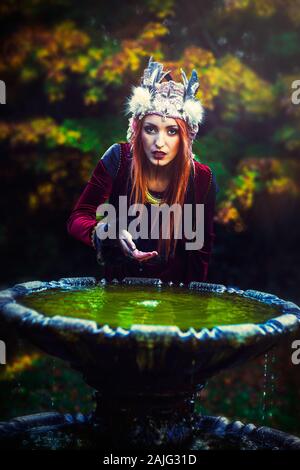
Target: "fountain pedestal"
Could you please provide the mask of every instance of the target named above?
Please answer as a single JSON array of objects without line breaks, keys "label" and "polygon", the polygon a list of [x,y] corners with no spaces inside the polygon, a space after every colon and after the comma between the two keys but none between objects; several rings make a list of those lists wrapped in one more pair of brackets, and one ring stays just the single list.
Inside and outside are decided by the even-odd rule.
[{"label": "fountain pedestal", "polygon": [[101,435],[101,439],[106,439],[108,446],[114,447],[131,446],[139,448],[171,447],[178,448],[186,448],[188,444],[192,439],[195,419],[194,414],[194,406],[196,394],[187,396],[173,396],[169,395],[151,396],[137,396],[125,397],[121,395],[117,396],[106,396],[98,392],[95,394],[96,402],[96,409],[93,416],[93,421]]}]

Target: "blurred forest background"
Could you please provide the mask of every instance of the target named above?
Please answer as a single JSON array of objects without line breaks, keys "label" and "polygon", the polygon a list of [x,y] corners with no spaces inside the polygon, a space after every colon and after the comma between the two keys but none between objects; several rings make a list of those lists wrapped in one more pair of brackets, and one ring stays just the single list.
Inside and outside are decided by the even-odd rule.
[{"label": "blurred forest background", "polygon": [[[8,0],[0,3],[0,79],[6,82],[6,105],[0,105],[1,197],[0,247],[2,264],[0,284],[4,287],[27,280],[48,280],[77,275],[97,276],[99,271],[93,250],[68,235],[66,223],[73,207],[105,150],[116,141],[125,141],[127,125],[124,104],[133,84],[137,84],[150,55],[171,70],[178,81],[181,66],[189,76],[194,67],[201,78],[198,94],[206,109],[206,117],[193,148],[197,158],[214,169],[219,187],[216,215],[216,239],[208,281],[270,292],[300,304],[299,274],[300,206],[300,106],[292,103],[292,82],[300,78],[300,0],[294,0],[127,0],[93,1],[47,0]],[[291,363],[289,344],[274,358],[259,358],[246,367],[224,372],[205,390],[205,412],[274,426],[300,435],[299,372]],[[9,361],[0,378],[0,419],[6,419],[13,416],[56,408],[61,411],[84,411],[85,400],[90,405],[90,398],[81,378],[58,360],[36,353],[13,337],[8,344]],[[273,363],[275,372],[270,371],[266,361]]]},{"label": "blurred forest background", "polygon": [[216,240],[209,276],[210,281],[264,290],[300,302],[299,284],[299,193],[300,107],[291,102],[293,80],[300,78],[300,2],[296,0],[223,0],[202,1],[166,0],[90,1],[50,0],[1,1],[0,12],[0,78],[6,82],[7,102],[0,107],[1,195],[0,204],[2,215],[0,238],[2,266],[0,283],[5,286],[15,282],[37,279],[48,280],[64,276],[97,275],[98,269],[93,250],[69,236],[66,227],[67,218],[102,154],[113,142],[126,140],[127,119],[124,112],[124,104],[133,84],[137,84],[150,55],[172,70],[175,80],[180,80],[180,67],[190,74],[194,67],[198,72],[201,84],[198,94],[206,109],[206,118],[193,147],[198,160],[213,167],[220,188],[216,214]]}]

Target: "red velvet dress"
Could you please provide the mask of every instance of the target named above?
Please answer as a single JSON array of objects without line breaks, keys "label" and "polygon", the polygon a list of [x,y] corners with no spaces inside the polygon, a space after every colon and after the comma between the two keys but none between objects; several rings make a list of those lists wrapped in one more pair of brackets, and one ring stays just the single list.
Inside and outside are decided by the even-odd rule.
[{"label": "red velvet dress", "polygon": [[[208,266],[212,250],[213,242],[215,237],[213,223],[217,187],[212,170],[207,166],[194,160],[194,174],[187,192],[185,202],[189,202],[192,193],[193,203],[204,204],[204,246],[199,250],[184,250],[184,238],[178,240],[174,257],[164,261],[158,261],[154,258],[145,262],[138,262],[124,256],[124,262],[117,265],[106,264],[104,274],[106,279],[110,281],[115,278],[121,280],[125,277],[143,277],[158,278],[164,281],[182,282],[187,283],[193,281],[205,281],[207,277]],[[87,245],[93,247],[91,236],[93,229],[97,222],[96,217],[96,211],[98,206],[108,200],[117,208],[119,195],[129,195],[130,181],[130,168],[132,156],[128,142],[113,146],[115,150],[119,149],[119,158],[112,163],[116,165],[115,179],[105,163],[113,158],[107,150],[106,157],[99,161],[91,177],[79,199],[75,205],[67,223],[67,227],[69,234]],[[145,245],[145,240],[137,239],[134,241],[138,249],[149,250],[156,249]]]}]

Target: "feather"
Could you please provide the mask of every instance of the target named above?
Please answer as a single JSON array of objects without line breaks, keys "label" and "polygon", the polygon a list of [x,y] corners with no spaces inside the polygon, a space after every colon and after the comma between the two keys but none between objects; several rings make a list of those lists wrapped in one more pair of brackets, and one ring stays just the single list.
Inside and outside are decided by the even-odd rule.
[{"label": "feather", "polygon": [[184,69],[181,69],[181,73],[183,84],[186,90],[188,86],[188,80],[186,75],[184,71],[182,70]]},{"label": "feather", "polygon": [[159,80],[160,83],[165,77],[166,76],[172,71],[170,70],[167,71],[163,73],[162,74],[161,78]]},{"label": "feather", "polygon": [[184,102],[183,109],[183,110],[189,118],[192,124],[195,125],[202,122],[204,115],[204,109],[200,102],[201,101],[196,100],[188,99]]},{"label": "feather", "polygon": [[131,113],[134,115],[142,114],[142,113],[147,111],[151,106],[151,96],[152,98],[150,91],[146,88],[140,86],[138,87],[133,87],[133,92],[131,98],[128,100],[127,105],[127,114]]},{"label": "feather", "polygon": [[186,99],[193,98],[199,86],[199,83],[197,73],[195,70],[193,70],[186,89]]},{"label": "feather", "polygon": [[160,83],[167,74],[170,73],[170,70],[166,72],[163,71],[163,65],[159,63],[152,60],[152,55],[149,60],[148,66],[144,71],[144,72],[141,84],[142,86],[146,86],[151,88],[155,88],[155,84]]}]

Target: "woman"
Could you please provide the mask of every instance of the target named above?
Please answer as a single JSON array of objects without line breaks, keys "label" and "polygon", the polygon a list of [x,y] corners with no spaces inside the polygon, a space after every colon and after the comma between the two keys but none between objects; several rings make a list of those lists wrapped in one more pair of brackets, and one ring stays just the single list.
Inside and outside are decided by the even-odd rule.
[{"label": "woman", "polygon": [[[198,124],[202,122],[203,114],[203,107],[195,95],[199,85],[197,75],[194,70],[189,81],[182,70],[183,84],[174,82],[168,72],[163,72],[163,66],[150,58],[148,66],[144,72],[140,86],[133,88],[133,93],[127,104],[127,111],[131,114],[127,136],[128,143],[113,144],[105,153],[97,165],[90,180],[75,206],[68,221],[68,232],[77,239],[95,248],[99,264],[103,266],[106,279],[111,280],[115,278],[121,280],[125,277],[147,277],[176,282],[205,281],[214,238],[213,221],[216,191],[216,183],[210,168],[194,160],[192,150],[192,143],[198,131]],[[140,219],[140,229],[144,229],[146,225],[152,234],[155,227],[158,234],[157,238],[140,236],[132,237],[128,224],[132,219],[129,208],[134,204],[141,204],[140,208],[144,218]],[[199,249],[187,249],[187,237],[180,224],[189,220],[188,206],[195,208],[190,219],[194,236],[199,228],[204,231],[204,242]],[[169,208],[175,204],[182,210],[180,219],[169,212],[169,218],[160,220],[158,215],[152,219],[151,209],[161,209],[163,204]],[[115,219],[106,217],[97,222],[96,213],[103,208],[107,200],[116,211]],[[204,218],[199,222],[197,208],[200,204],[204,204]],[[120,210],[120,196],[126,197],[126,205]],[[123,229],[124,216],[128,222]],[[109,232],[117,235],[109,236]]]}]

